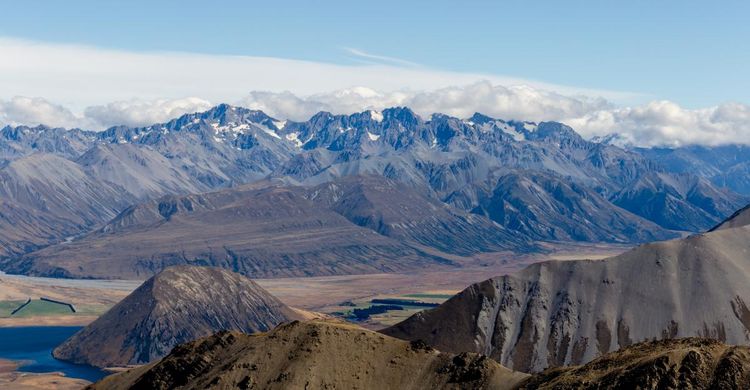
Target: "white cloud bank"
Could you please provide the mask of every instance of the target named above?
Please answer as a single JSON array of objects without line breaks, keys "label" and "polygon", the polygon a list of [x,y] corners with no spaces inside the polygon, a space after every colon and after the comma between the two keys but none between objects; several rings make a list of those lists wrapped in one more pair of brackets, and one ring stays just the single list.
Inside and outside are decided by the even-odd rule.
[{"label": "white cloud bank", "polygon": [[580,89],[511,78],[431,70],[414,64],[403,66],[377,64],[346,66],[273,58],[218,56],[176,53],[135,53],[66,45],[52,45],[0,38],[0,124],[44,124],[55,126],[100,129],[116,124],[143,125],[165,121],[184,113],[202,111],[217,103],[227,102],[262,110],[280,119],[304,120],[321,110],[344,114],[396,106],[407,106],[426,118],[435,111],[463,118],[477,112],[499,118],[537,121],[556,120],[569,124],[586,137],[618,133],[634,144],[643,146],[701,144],[750,143],[750,105],[731,103],[700,109],[687,109],[667,100],[623,107],[623,102],[634,99],[635,94]]},{"label": "white cloud bank", "polygon": [[375,55],[358,50],[347,49],[353,56],[382,62],[356,65],[343,65],[277,58],[165,52],[134,52],[75,45],[43,43],[0,37],[0,99],[8,99],[14,96],[40,96],[75,109],[114,101],[172,99],[195,96],[212,101],[235,101],[242,98],[250,91],[290,91],[300,96],[367,85],[382,91],[411,90],[428,90],[456,85],[466,85],[483,79],[499,85],[526,85],[572,95],[582,94],[616,100],[634,98],[635,94],[623,92],[596,90],[549,84],[530,80],[495,75],[442,71],[416,65],[410,66],[397,65],[399,60]]}]

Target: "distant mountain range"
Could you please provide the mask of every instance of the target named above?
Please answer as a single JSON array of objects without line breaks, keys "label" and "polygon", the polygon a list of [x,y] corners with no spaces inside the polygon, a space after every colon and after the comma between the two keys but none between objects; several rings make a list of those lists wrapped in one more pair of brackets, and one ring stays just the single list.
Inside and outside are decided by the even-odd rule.
[{"label": "distant mountain range", "polygon": [[[144,127],[114,127],[101,132],[18,126],[0,129],[0,267],[6,271],[59,276],[106,277],[146,277],[171,264],[218,264],[253,276],[314,275],[411,269],[435,264],[451,266],[451,255],[470,256],[479,252],[498,251],[528,252],[538,250],[535,241],[635,243],[678,237],[677,230],[702,231],[712,227],[749,201],[738,181],[726,182],[696,168],[677,169],[657,150],[623,149],[604,142],[589,142],[562,123],[505,121],[477,114],[465,120],[437,114],[426,120],[404,107],[341,116],[322,112],[303,122],[277,120],[257,111],[222,104],[205,112],[185,115],[168,122]],[[313,252],[298,233],[309,228],[302,221],[318,224],[317,238],[335,236],[334,229],[345,229],[350,240],[331,240]],[[253,196],[270,203],[262,209],[258,202],[252,226],[244,226],[239,214],[253,208]],[[292,221],[298,212],[301,220],[264,230],[255,221],[279,222],[282,214]],[[98,265],[76,263],[84,255],[70,256],[74,248],[105,262]],[[269,233],[293,239],[294,245],[272,244]],[[114,270],[105,265],[108,259],[124,260]],[[170,239],[158,244],[147,238],[162,234]],[[221,236],[222,229],[235,231],[235,238]],[[268,245],[248,247],[249,243],[262,241]],[[302,254],[310,262],[299,264]]]},{"label": "distant mountain range", "polygon": [[456,352],[471,351],[484,354],[515,370],[527,372],[537,372],[549,367],[586,363],[599,356],[634,343],[648,340],[698,336],[716,339],[729,344],[747,344],[750,340],[750,311],[747,300],[750,295],[748,253],[750,238],[750,208],[744,208],[709,232],[680,239],[643,245],[617,256],[603,260],[551,261],[534,264],[515,274],[497,277],[472,285],[437,308],[419,313],[383,332],[388,335],[409,340],[422,340],[443,351]]},{"label": "distant mountain range", "polygon": [[644,156],[658,163],[665,171],[673,173],[689,173],[707,179],[718,186],[727,188],[744,195],[750,195],[750,146],[743,144],[735,144],[716,146],[704,146],[696,145],[673,148],[656,147],[652,148],[641,148],[622,142],[622,138],[616,134],[601,138],[596,141],[611,145],[618,145]]}]

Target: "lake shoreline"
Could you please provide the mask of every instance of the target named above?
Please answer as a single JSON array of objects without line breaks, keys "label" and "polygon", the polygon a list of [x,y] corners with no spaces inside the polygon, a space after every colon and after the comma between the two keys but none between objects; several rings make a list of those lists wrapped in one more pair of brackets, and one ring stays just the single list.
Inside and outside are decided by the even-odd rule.
[{"label": "lake shoreline", "polygon": [[95,367],[74,364],[55,359],[52,355],[52,350],[82,328],[78,326],[30,326],[28,327],[20,327],[0,328],[0,366],[5,373],[5,381],[12,380],[19,380],[22,376],[24,381],[30,381],[32,375],[46,375],[52,378],[63,378],[78,379],[93,383],[110,373]]},{"label": "lake shoreline", "polygon": [[15,371],[18,367],[19,365],[15,362],[14,361],[0,358],[0,374],[1,374],[7,373]]}]

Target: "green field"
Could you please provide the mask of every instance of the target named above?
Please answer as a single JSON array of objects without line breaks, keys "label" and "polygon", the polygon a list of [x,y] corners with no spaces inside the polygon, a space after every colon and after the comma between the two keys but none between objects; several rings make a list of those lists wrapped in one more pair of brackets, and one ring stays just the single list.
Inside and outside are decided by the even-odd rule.
[{"label": "green field", "polygon": [[[384,313],[376,314],[372,314],[364,323],[382,326],[393,325],[421,311],[429,309],[430,307],[409,305],[408,303],[394,303],[394,305],[402,307],[404,310],[391,310]],[[449,294],[411,293],[413,294],[408,294],[381,296],[377,298],[419,301],[427,303],[441,303],[453,296]],[[352,319],[354,309],[365,309],[374,305],[381,305],[384,303],[373,303],[371,298],[364,300],[357,300],[353,301],[354,306],[339,306],[333,314],[349,319]]]},{"label": "green field", "polygon": [[26,302],[22,300],[19,301],[0,301],[0,318],[4,318],[9,317],[11,312],[18,307],[24,303]]},{"label": "green field", "polygon": [[31,301],[31,303],[13,316],[16,317],[48,316],[60,315],[70,315],[74,314],[68,306],[40,300],[36,299]]},{"label": "green field", "polygon": [[[92,315],[97,316],[107,311],[111,307],[108,305],[95,304],[89,305],[77,305],[75,314],[68,306],[40,300],[41,299],[34,299],[25,307],[13,316],[13,318],[18,318],[40,316],[68,316],[73,315],[90,316]],[[19,301],[0,301],[0,318],[9,318],[12,311],[26,302],[21,300]]]}]

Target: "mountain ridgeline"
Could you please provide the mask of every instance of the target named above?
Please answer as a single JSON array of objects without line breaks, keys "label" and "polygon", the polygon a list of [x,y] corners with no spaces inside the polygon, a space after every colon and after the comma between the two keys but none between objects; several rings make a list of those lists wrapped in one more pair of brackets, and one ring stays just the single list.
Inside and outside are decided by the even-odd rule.
[{"label": "mountain ridgeline", "polygon": [[[537,241],[638,243],[677,237],[675,230],[702,231],[710,228],[747,203],[748,198],[701,174],[676,171],[648,153],[585,140],[570,127],[556,122],[503,121],[478,114],[464,120],[436,113],[426,120],[403,107],[345,115],[320,112],[304,122],[278,120],[258,111],[223,104],[201,113],[187,114],[167,122],[143,127],[116,126],[101,132],[18,126],[0,129],[0,268],[8,272],[67,277],[149,277],[170,264],[214,264],[254,276],[326,275],[357,272],[386,272],[433,266],[458,266],[454,256],[471,256],[481,252],[529,252],[540,250]],[[251,226],[242,226],[245,217]]]}]

